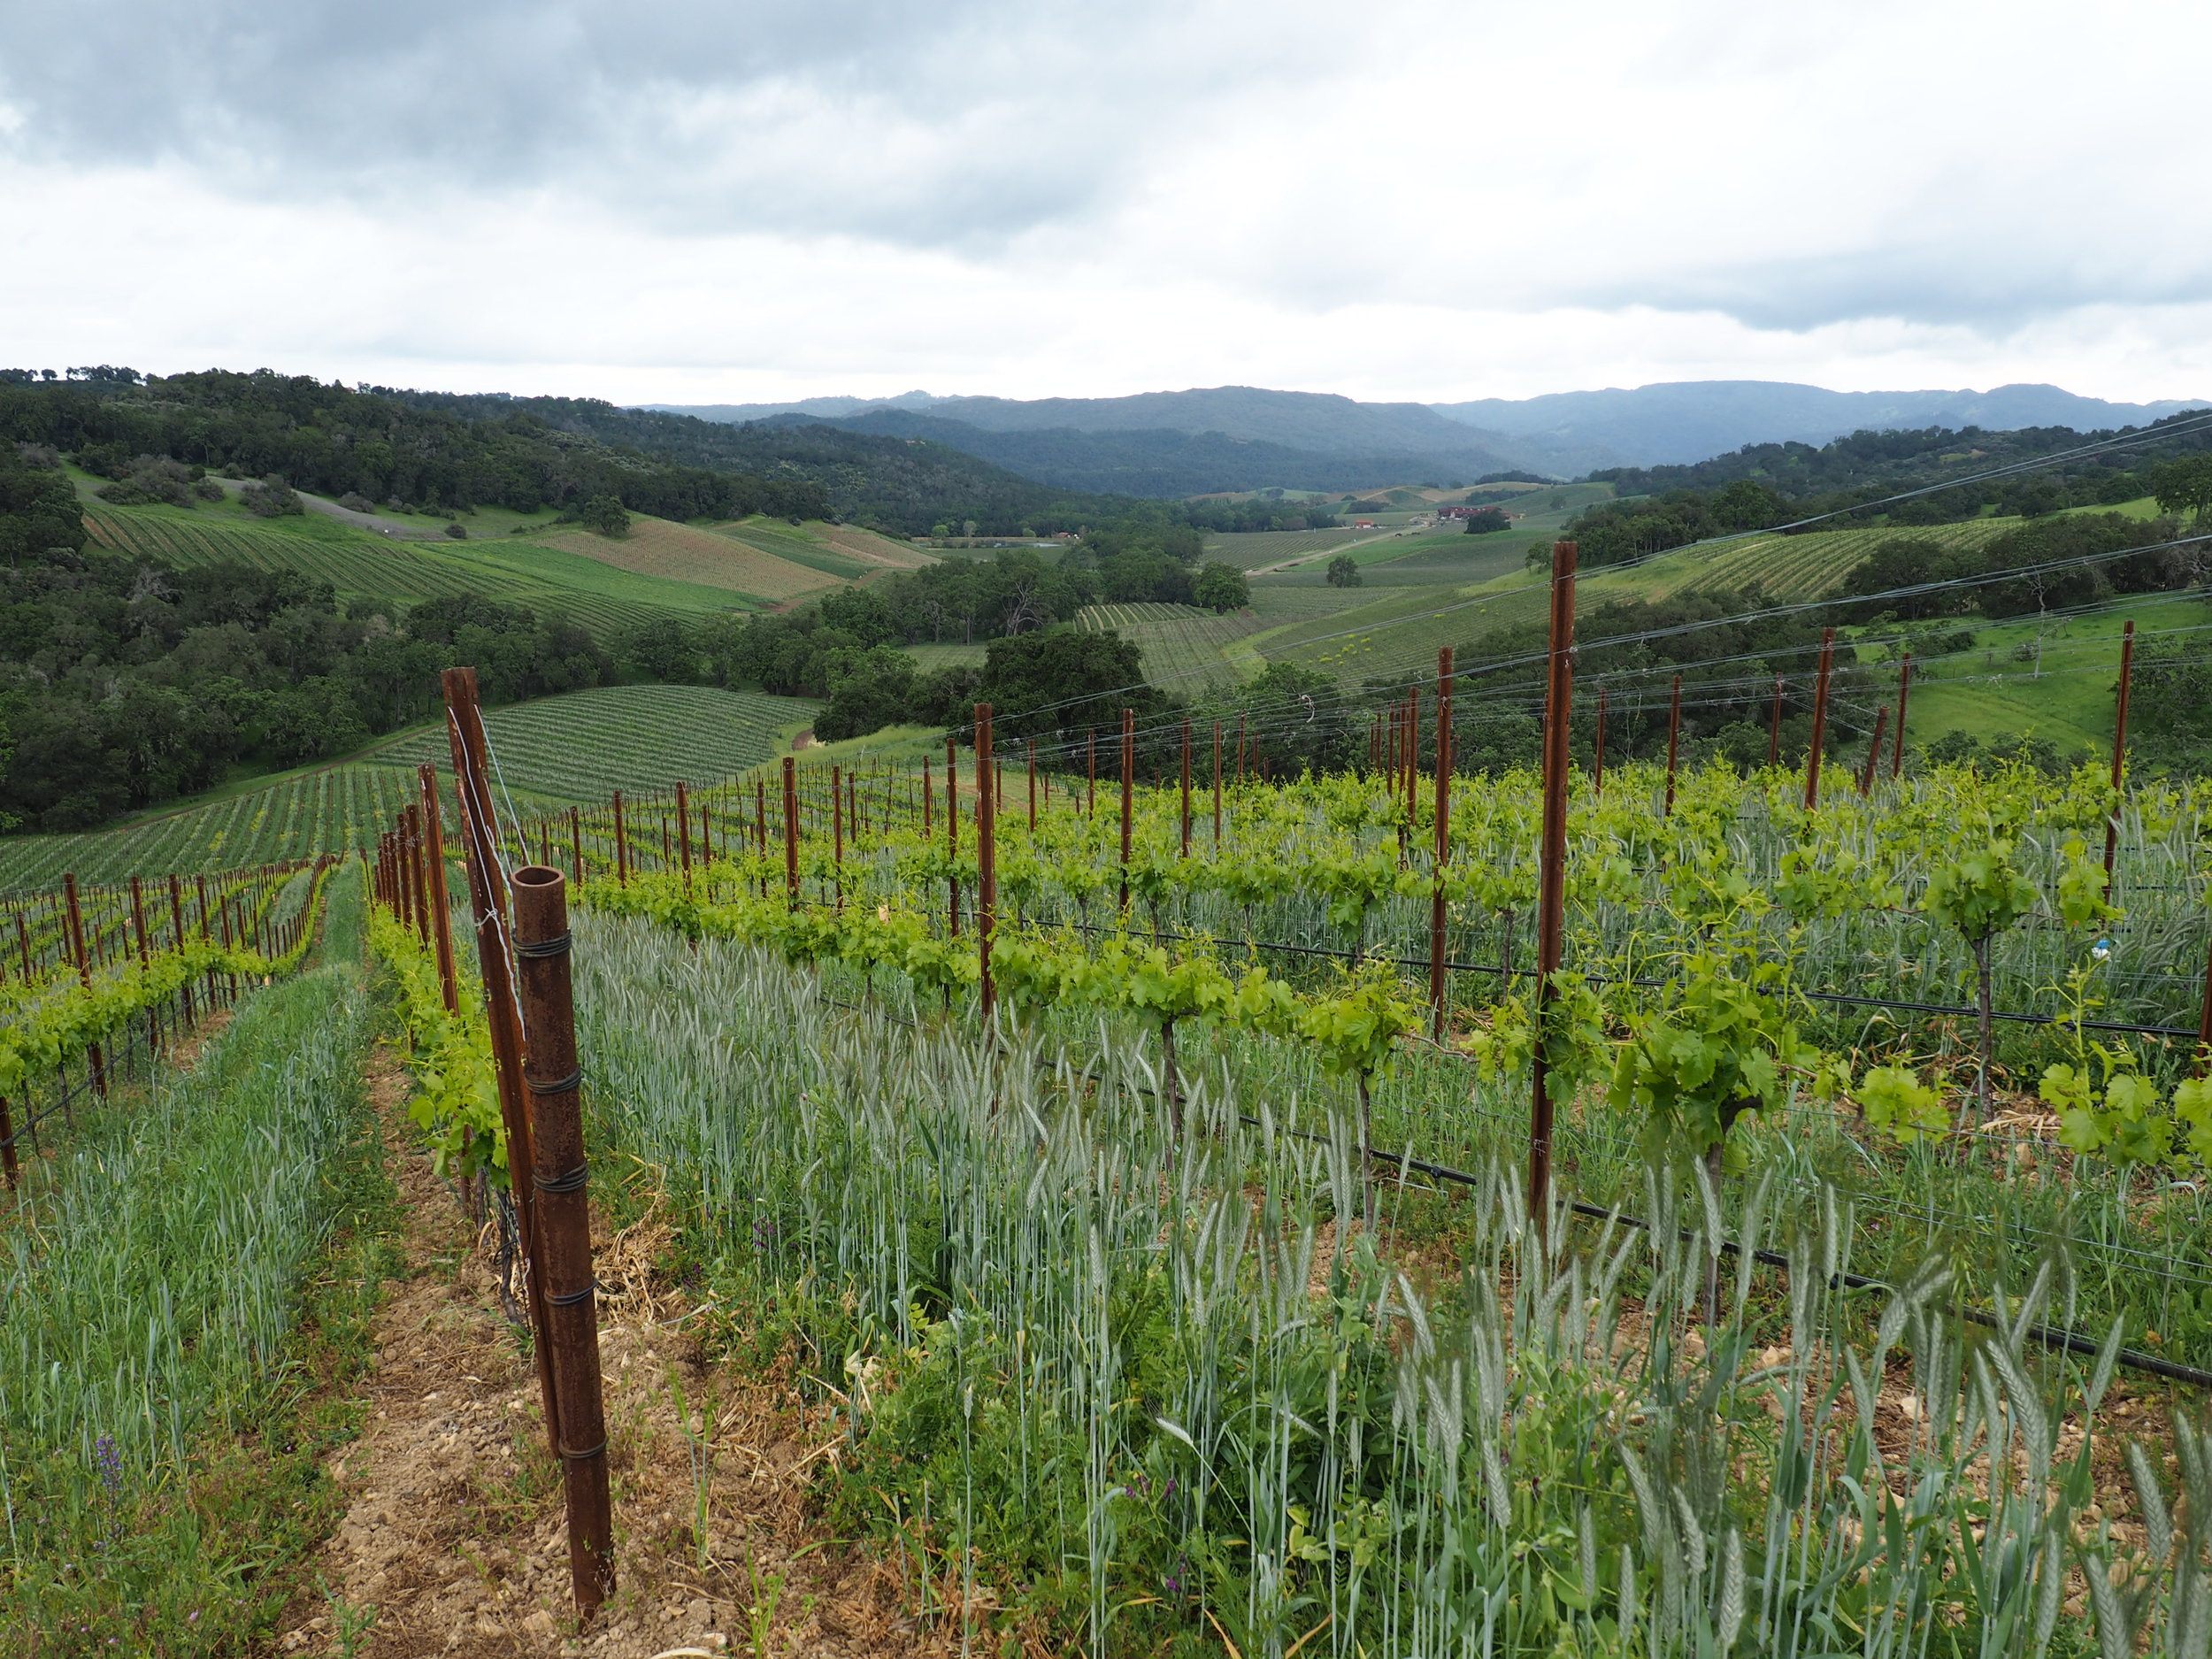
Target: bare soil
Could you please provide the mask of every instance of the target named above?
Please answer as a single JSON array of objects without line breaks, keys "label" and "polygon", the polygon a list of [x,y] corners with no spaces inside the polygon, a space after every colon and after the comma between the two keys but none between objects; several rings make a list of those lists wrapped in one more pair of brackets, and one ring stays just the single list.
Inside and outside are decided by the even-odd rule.
[{"label": "bare soil", "polygon": [[[618,1594],[586,1626],[574,1618],[557,1463],[545,1445],[537,1379],[519,1334],[502,1313],[488,1244],[445,1182],[412,1150],[402,1106],[409,1087],[401,1056],[380,1046],[370,1068],[371,1093],[404,1205],[403,1271],[376,1318],[365,1431],[332,1460],[349,1508],[315,1566],[324,1594],[299,1599],[278,1652],[380,1659],[555,1655],[611,1659],[746,1654],[856,1659],[944,1652],[946,1637],[915,1627],[896,1572],[826,1533],[810,1514],[805,1471],[833,1452],[790,1393],[770,1379],[703,1363],[689,1316],[656,1271],[671,1235],[652,1218],[610,1240],[597,1225],[602,1348],[616,1528]],[[342,1626],[358,1627],[372,1608],[374,1620],[348,1647]],[[705,1541],[695,1535],[703,1499]]]}]

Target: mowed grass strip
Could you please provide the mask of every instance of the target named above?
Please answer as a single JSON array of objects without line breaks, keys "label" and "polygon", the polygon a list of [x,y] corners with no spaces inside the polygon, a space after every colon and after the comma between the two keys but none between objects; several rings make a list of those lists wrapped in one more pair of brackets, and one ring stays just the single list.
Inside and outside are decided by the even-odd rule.
[{"label": "mowed grass strip", "polygon": [[1376,537],[1378,530],[1343,527],[1300,531],[1254,532],[1210,535],[1203,543],[1202,559],[1226,563],[1248,572],[1291,559],[1305,557],[1340,549],[1348,544]]},{"label": "mowed grass strip", "polygon": [[[1362,588],[1342,590],[1355,602],[1363,588],[1376,586],[1463,585],[1486,580],[1524,567],[1530,547],[1549,538],[1546,533],[1502,533],[1474,537],[1455,528],[1394,534],[1350,548],[1346,553],[1361,570]],[[1327,587],[1329,560],[1316,559],[1254,578],[1254,591],[1278,586]]]},{"label": "mowed grass strip", "polygon": [[930,552],[858,526],[810,519],[795,526],[786,521],[757,515],[710,526],[718,534],[732,536],[761,550],[815,568],[856,578],[880,571],[917,569],[935,560]]},{"label": "mowed grass strip", "polygon": [[757,604],[776,603],[837,584],[838,575],[803,565],[715,530],[643,517],[634,517],[627,534],[611,538],[579,527],[533,537],[534,543],[636,573],[717,589]]}]

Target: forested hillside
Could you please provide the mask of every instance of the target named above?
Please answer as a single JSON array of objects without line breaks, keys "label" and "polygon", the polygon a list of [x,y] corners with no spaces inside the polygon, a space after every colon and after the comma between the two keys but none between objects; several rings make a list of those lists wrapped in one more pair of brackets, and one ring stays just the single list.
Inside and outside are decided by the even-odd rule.
[{"label": "forested hillside", "polygon": [[623,410],[597,400],[449,395],[323,384],[311,377],[213,371],[154,378],[106,366],[67,372],[0,370],[0,440],[47,445],[119,477],[140,457],[157,457],[247,478],[275,474],[297,489],[445,509],[498,505],[523,512],[611,495],[631,511],[678,519],[771,516],[850,519],[906,536],[969,520],[987,534],[1052,530],[1101,518],[1111,503],[1037,485],[943,446],[821,427],[732,426],[677,416]]}]

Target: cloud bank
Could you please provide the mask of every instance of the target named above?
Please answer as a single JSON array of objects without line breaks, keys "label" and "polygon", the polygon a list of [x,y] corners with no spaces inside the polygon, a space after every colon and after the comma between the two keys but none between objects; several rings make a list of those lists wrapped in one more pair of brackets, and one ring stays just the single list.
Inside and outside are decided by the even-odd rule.
[{"label": "cloud bank", "polygon": [[1540,9],[1381,0],[1356,11],[1296,3],[963,0],[654,5],[214,1],[188,10],[139,0],[88,12],[21,8],[0,21],[0,185],[15,245],[0,268],[1,357],[34,365],[107,359],[152,369],[265,364],[347,378],[692,401],[906,389],[1088,395],[1235,380],[1433,400],[1714,375],[1804,379],[1850,388],[2050,380],[2105,396],[2194,396],[2212,388],[2212,225],[2194,207],[2208,152],[2182,66],[2212,46],[2212,13],[2158,0],[2120,0],[2097,15],[2043,4],[1780,8],[1701,0],[1660,8],[1593,0]]}]

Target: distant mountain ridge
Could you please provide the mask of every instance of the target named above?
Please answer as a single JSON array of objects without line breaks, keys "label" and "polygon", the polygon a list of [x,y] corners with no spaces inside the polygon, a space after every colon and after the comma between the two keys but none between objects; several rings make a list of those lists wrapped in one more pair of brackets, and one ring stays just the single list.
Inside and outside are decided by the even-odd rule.
[{"label": "distant mountain ridge", "polygon": [[2047,384],[2010,384],[1988,389],[1845,392],[1788,382],[1726,380],[1659,383],[1639,388],[1550,394],[1520,400],[1487,399],[1432,406],[1440,414],[1481,431],[1486,440],[1586,446],[1616,453],[1601,465],[1686,465],[1759,442],[1800,442],[1816,446],[1855,431],[1978,427],[1997,432],[2055,426],[2085,432],[2143,424],[2206,403],[2206,399],[2127,403],[2087,397]]},{"label": "distant mountain ridge", "polygon": [[[960,450],[1014,473],[1069,489],[1161,498],[1261,488],[1338,491],[1433,476],[1440,483],[1465,482],[1512,465],[1494,453],[1463,441],[1448,452],[1401,447],[1354,453],[1303,449],[1262,439],[1230,436],[1217,430],[1191,432],[1157,426],[1079,429],[1070,426],[997,430],[906,410],[878,409],[833,423],[848,431],[931,441]],[[763,424],[805,426],[808,416],[777,413]]]},{"label": "distant mountain ridge", "polygon": [[1051,485],[1161,495],[1259,488],[1363,488],[1432,477],[1444,483],[1511,468],[1570,478],[1597,468],[1694,463],[1755,443],[1793,441],[1817,445],[1859,429],[2067,427],[2084,431],[2138,425],[2205,403],[2205,400],[2124,403],[2083,396],[2054,386],[2021,384],[1975,389],[1848,393],[1789,382],[1717,380],[1445,403],[1365,403],[1333,394],[1227,386],[1105,398],[938,397],[919,390],[885,399],[818,397],[782,403],[653,406],[722,422],[811,419],[854,430],[933,439]]}]

